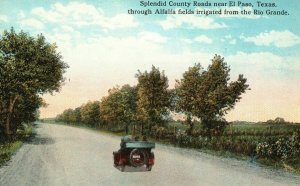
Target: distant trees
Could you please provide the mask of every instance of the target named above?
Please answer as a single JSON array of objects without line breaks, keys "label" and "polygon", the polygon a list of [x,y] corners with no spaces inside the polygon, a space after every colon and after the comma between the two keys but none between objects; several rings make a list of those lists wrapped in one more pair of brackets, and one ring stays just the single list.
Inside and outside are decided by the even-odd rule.
[{"label": "distant trees", "polygon": [[63,121],[67,123],[75,125],[77,124],[84,123],[89,126],[92,127],[100,127],[100,102],[98,101],[89,101],[88,103],[84,104],[80,107],[78,107],[74,109],[68,109],[64,110],[62,114],[57,115],[56,120],[59,121]]},{"label": "distant trees", "polygon": [[289,123],[285,121],[284,118],[280,117],[276,117],[274,120],[270,119],[269,121],[268,119],[266,123],[271,124],[278,124]]},{"label": "distant trees", "polygon": [[81,107],[78,107],[74,109],[73,112],[72,118],[71,122],[79,123],[82,122],[81,109]]},{"label": "distant trees", "polygon": [[[136,86],[125,85],[120,88],[116,87],[108,90],[108,95],[102,98],[100,102],[88,103],[78,108],[76,114],[76,109],[67,109],[61,114],[57,116],[57,120],[62,121],[79,123],[78,119],[74,118],[80,118],[80,122],[93,126],[97,124],[101,127],[110,130],[118,128],[122,128],[127,132],[129,131],[129,127],[132,123],[141,126],[142,133],[145,128],[149,131],[153,125],[163,125],[168,115],[168,111],[170,104],[170,90],[167,90],[168,86],[168,80],[166,76],[156,68],[153,66],[150,72],[145,71],[143,74],[139,71],[136,76],[138,79],[138,85]],[[77,117],[79,112],[81,117]]]},{"label": "distant trees", "polygon": [[58,115],[57,118],[59,120],[64,121],[68,123],[74,123],[78,122],[76,119],[74,110],[69,108],[69,109],[64,110],[62,114]]},{"label": "distant trees", "polygon": [[[194,119],[200,120],[205,130],[210,135],[212,131],[222,132],[227,123],[223,116],[241,99],[241,95],[247,90],[249,86],[246,79],[243,75],[239,75],[236,81],[230,81],[229,71],[231,70],[220,56],[215,55],[211,63],[205,71],[200,64],[196,64],[183,73],[183,77],[176,81],[175,89],[168,89],[168,79],[164,72],[153,66],[150,71],[139,72],[135,75],[138,81],[137,86],[133,86],[125,85],[121,87],[114,87],[108,91],[108,95],[104,97],[92,107],[91,102],[79,108],[81,122],[93,125],[99,123],[104,127],[110,130],[113,128],[123,128],[127,133],[131,124],[136,124],[140,127],[142,134],[149,134],[152,128],[155,126],[163,127],[168,119],[170,110],[186,114],[186,122],[191,128],[186,132],[191,135],[194,125]],[[70,111],[74,114],[69,114],[70,110],[66,110],[59,118],[70,117],[75,117],[75,110]],[[93,110],[92,115],[86,113],[89,109]],[[91,115],[95,120],[89,120],[85,117],[92,119]]]},{"label": "distant trees", "polygon": [[[98,127],[100,126],[100,102],[98,101],[94,101],[92,102],[90,101],[82,106],[81,105],[80,112],[80,117],[82,122],[87,124],[91,126]],[[74,111],[75,113],[75,110]]]},{"label": "distant trees", "polygon": [[[222,117],[241,99],[241,94],[244,93],[249,86],[246,82],[246,79],[241,74],[236,81],[229,82],[230,78],[229,73],[230,69],[224,61],[219,55],[215,55],[211,63],[205,71],[200,64],[196,64],[183,74],[183,78],[177,82],[176,86],[177,104],[177,110],[184,112],[188,116],[188,120],[191,120],[191,115],[201,119],[204,128],[208,131],[212,129],[222,130],[224,127],[225,121]],[[190,124],[191,128],[194,125]],[[191,121],[187,122],[191,124]]]},{"label": "distant trees", "polygon": [[6,29],[0,37],[0,133],[4,131],[7,138],[8,138],[15,133],[18,126],[23,122],[34,121],[35,119],[37,109],[44,104],[40,96],[45,93],[58,91],[63,81],[64,81],[63,74],[68,66],[61,60],[61,56],[56,50],[56,45],[47,43],[43,35],[39,35],[35,38],[30,36],[22,31],[20,33],[16,33],[13,28],[8,31]]},{"label": "distant trees", "polygon": [[111,129],[122,128],[127,132],[130,124],[136,122],[136,93],[137,95],[136,87],[132,87],[128,85],[125,85],[120,88],[116,86],[108,91],[108,96],[103,97],[100,101],[89,102],[75,109],[66,109],[63,113],[58,115],[56,118],[58,121],[62,121],[73,124],[78,124],[82,123],[87,125],[91,127],[100,128],[105,128],[111,130]]}]

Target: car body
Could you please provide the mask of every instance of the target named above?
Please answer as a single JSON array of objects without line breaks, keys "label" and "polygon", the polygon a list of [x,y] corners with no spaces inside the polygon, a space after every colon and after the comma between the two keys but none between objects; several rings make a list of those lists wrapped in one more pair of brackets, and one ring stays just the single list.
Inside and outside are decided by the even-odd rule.
[{"label": "car body", "polygon": [[123,137],[120,144],[121,148],[117,151],[113,152],[113,154],[114,166],[119,168],[123,172],[126,166],[136,167],[140,167],[145,166],[148,171],[151,171],[152,167],[154,164],[154,153],[150,151],[155,147],[155,143],[144,141],[133,140],[133,139],[127,136]]}]

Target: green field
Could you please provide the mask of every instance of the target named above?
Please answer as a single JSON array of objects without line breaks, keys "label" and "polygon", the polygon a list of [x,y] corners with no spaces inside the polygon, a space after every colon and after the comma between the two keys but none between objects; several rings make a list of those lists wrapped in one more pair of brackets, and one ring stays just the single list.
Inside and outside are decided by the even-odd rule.
[{"label": "green field", "polygon": [[229,125],[230,126],[226,129],[229,130],[232,128],[232,129],[238,131],[269,131],[286,132],[292,132],[296,130],[296,129],[300,129],[300,124],[296,123],[282,123],[274,124],[258,123],[256,123],[246,124],[242,122],[240,123],[236,123]]},{"label": "green field", "polygon": [[[210,139],[201,136],[192,137],[184,135],[177,140],[176,145],[200,149],[213,154],[235,157],[240,157],[243,159],[248,158],[263,164],[281,168],[300,174],[300,123],[276,123],[270,124],[262,122],[257,123],[247,122],[231,122],[226,128],[222,136],[214,136]],[[172,122],[167,125],[169,129],[176,127],[182,131],[184,131],[189,127],[179,122]],[[194,126],[195,132],[201,131],[201,126],[199,123]]]},{"label": "green field", "polygon": [[[258,132],[273,131],[287,133],[292,132],[298,129],[300,129],[300,123],[287,123],[269,124],[262,122],[256,122],[258,123],[250,122],[244,122],[240,121],[242,122],[232,122],[227,126],[226,131],[235,130],[233,131],[240,132]],[[170,122],[169,121],[168,126],[172,127],[176,127],[182,130],[185,130],[189,127],[186,125],[182,124],[182,122]],[[195,127],[196,130],[201,128],[201,126],[198,122],[197,124],[196,122]]]}]

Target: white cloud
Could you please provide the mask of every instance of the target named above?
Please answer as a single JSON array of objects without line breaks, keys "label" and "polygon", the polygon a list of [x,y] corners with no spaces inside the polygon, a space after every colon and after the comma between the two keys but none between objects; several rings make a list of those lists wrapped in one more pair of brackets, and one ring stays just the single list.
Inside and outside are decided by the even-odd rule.
[{"label": "white cloud", "polygon": [[283,68],[286,68],[287,66],[284,62],[282,57],[276,55],[270,52],[257,52],[253,53],[237,52],[236,54],[228,57],[228,62],[237,67],[240,65],[241,68],[244,68],[250,71],[254,69],[258,70],[262,70],[266,69],[271,70]]},{"label": "white cloud", "polygon": [[217,23],[213,18],[207,17],[202,17],[194,15],[177,16],[175,15],[168,15],[166,19],[162,21],[159,22],[159,23],[165,31],[166,30],[167,30],[180,27],[184,27],[190,29],[196,28],[201,29],[217,29],[226,27],[227,26],[223,23]]},{"label": "white cloud", "polygon": [[60,17],[58,13],[51,11],[47,11],[43,8],[41,7],[36,8],[32,9],[31,13],[35,16],[39,17],[42,20],[48,22],[57,22],[61,21],[62,17]]},{"label": "white cloud", "polygon": [[71,2],[65,5],[60,3],[56,3],[52,6],[50,10],[46,10],[42,7],[34,8],[31,13],[36,16],[45,22],[65,24],[65,25],[82,26],[87,26],[94,25],[104,27],[102,28],[113,30],[113,29],[134,27],[138,26],[138,22],[134,18],[133,16],[125,14],[119,14],[112,17],[106,17],[101,9],[97,9],[95,6],[85,3],[75,2]]},{"label": "white cloud", "polygon": [[232,37],[232,35],[226,35],[225,38],[227,39],[231,39]]},{"label": "white cloud", "polygon": [[261,45],[268,46],[273,45],[280,48],[286,47],[290,47],[295,45],[300,44],[300,37],[297,35],[287,30],[283,31],[275,31],[273,30],[269,32],[260,33],[259,35],[250,37],[240,36],[242,37],[240,38],[246,42],[252,42],[259,46],[263,46]]},{"label": "white cloud", "polygon": [[61,26],[60,30],[64,32],[68,32],[73,33],[74,31],[74,29],[73,28],[69,26],[68,26],[65,25]]},{"label": "white cloud", "polygon": [[26,16],[24,12],[24,11],[21,10],[18,14],[18,18],[20,19],[24,19]]},{"label": "white cloud", "polygon": [[194,42],[190,39],[186,38],[182,38],[181,41],[187,44],[192,44]]},{"label": "white cloud", "polygon": [[[70,34],[66,33],[57,33],[57,32],[53,34],[52,37],[50,37],[50,39],[51,40],[54,40],[58,43],[65,43],[62,45],[59,44],[59,46],[65,46],[67,44],[71,44],[68,42],[71,42],[72,38],[72,36]],[[51,38],[55,38],[53,39],[52,39]]]},{"label": "white cloud", "polygon": [[202,43],[212,44],[210,43],[212,43],[212,39],[211,39],[205,35],[199,35],[201,36],[197,36],[195,39],[195,41]]},{"label": "white cloud", "polygon": [[221,42],[226,42],[231,45],[235,45],[237,41],[234,37],[233,39],[233,36],[229,34],[230,35],[225,35],[221,40]]},{"label": "white cloud", "polygon": [[0,22],[7,22],[8,21],[8,17],[5,15],[0,15]]},{"label": "white cloud", "polygon": [[144,41],[148,41],[158,43],[165,43],[168,39],[168,38],[163,36],[158,33],[152,32],[142,32],[138,34],[138,38]]},{"label": "white cloud", "polygon": [[52,30],[51,31],[51,32],[44,31],[43,33],[48,41],[52,43],[56,43],[58,47],[59,52],[68,51],[72,50],[72,46],[78,42],[80,42],[82,38],[81,35],[82,34],[69,26],[63,25],[64,26],[57,27]]},{"label": "white cloud", "polygon": [[104,28],[113,29],[121,28],[132,27],[136,27],[138,26],[138,22],[135,20],[133,16],[125,14],[119,14],[111,18],[106,18],[104,19],[104,23],[99,25],[106,27]]},{"label": "white cloud", "polygon": [[50,10],[46,10],[42,7],[34,8],[31,13],[37,16],[43,20],[49,22],[53,22],[55,23],[60,22],[64,22],[69,21],[74,23],[72,24],[82,25],[89,24],[93,24],[95,20],[99,19],[99,17],[101,17],[100,13],[94,6],[84,3],[72,2],[68,4],[64,6],[64,5],[60,3],[56,3],[52,6]]},{"label": "white cloud", "polygon": [[[300,71],[300,56],[289,57],[285,56],[280,56],[270,52],[257,52],[249,53],[241,52],[237,52],[236,54],[226,57],[226,60],[231,67],[232,65],[232,69],[236,69],[236,72],[242,72],[253,78],[257,78],[265,76],[270,76],[271,79],[275,76],[279,76],[281,77],[287,74],[292,74],[296,72],[296,71]],[[270,78],[266,78],[267,81]]]},{"label": "white cloud", "polygon": [[44,28],[44,24],[40,21],[36,19],[32,18],[28,18],[30,19],[25,19],[20,21],[20,24],[23,26],[31,27],[35,29],[42,29]]},{"label": "white cloud", "polygon": [[234,45],[236,44],[236,39],[233,39],[229,41],[229,44]]},{"label": "white cloud", "polygon": [[[108,89],[117,84],[121,85],[127,83],[133,84],[136,80],[134,76],[139,68],[142,71],[150,69],[152,64],[158,67],[162,70],[166,70],[166,74],[170,77],[170,85],[172,86],[175,78],[179,79],[183,72],[200,59],[202,64],[208,64],[213,55],[212,54],[197,52],[192,52],[188,50],[178,52],[170,51],[161,44],[168,39],[156,33],[141,32],[135,37],[131,36],[125,37],[100,37],[89,39],[88,42],[78,44],[70,48],[64,47],[62,53],[66,62],[68,62],[71,67],[68,71],[72,79],[79,77],[86,79],[87,81],[96,81],[98,85],[92,84],[102,91],[101,95],[105,94]],[[171,66],[173,70],[168,70]]]}]

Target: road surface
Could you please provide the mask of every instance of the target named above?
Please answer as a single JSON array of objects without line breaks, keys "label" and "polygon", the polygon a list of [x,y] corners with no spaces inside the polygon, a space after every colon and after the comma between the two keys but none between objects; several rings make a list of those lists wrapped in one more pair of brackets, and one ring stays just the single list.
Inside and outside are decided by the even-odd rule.
[{"label": "road surface", "polygon": [[134,169],[127,168],[124,173],[113,167],[112,156],[112,152],[119,148],[120,141],[120,137],[84,129],[52,124],[39,124],[36,131],[37,135],[32,141],[25,144],[16,154],[7,165],[0,169],[0,185],[28,185],[32,186],[37,185],[47,185],[51,186],[62,185],[102,185],[106,186],[121,185],[184,185],[188,186],[199,185],[265,185],[300,185],[300,177],[292,174],[281,171],[276,171],[265,168],[243,161],[217,157],[198,152],[194,150],[182,149],[168,146],[158,145],[155,150],[156,162],[151,172],[138,172]]}]

